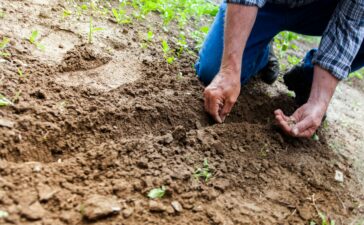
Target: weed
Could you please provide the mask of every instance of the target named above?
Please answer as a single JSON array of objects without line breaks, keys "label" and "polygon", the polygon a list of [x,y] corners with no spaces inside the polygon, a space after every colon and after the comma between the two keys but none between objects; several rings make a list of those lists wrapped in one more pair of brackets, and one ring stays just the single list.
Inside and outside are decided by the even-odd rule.
[{"label": "weed", "polygon": [[72,15],[72,12],[69,10],[65,9],[62,14],[62,18],[64,19]]},{"label": "weed", "polygon": [[118,24],[127,24],[131,23],[131,20],[129,16],[127,16],[125,10],[119,8],[118,10],[114,8],[112,8],[112,13]]},{"label": "weed", "polygon": [[35,45],[36,47],[42,51],[46,50],[45,49],[45,47],[37,41],[39,33],[37,30],[33,30],[28,40],[29,40],[30,43]]},{"label": "weed", "polygon": [[93,24],[92,17],[90,17],[89,27],[88,42],[90,44],[92,44],[93,40],[93,33],[95,32],[105,30],[102,28],[98,27],[94,27]]},{"label": "weed", "polygon": [[150,30],[147,32],[146,41],[150,42],[150,40],[151,42],[154,37],[154,35],[153,31]]},{"label": "weed", "polygon": [[0,11],[0,19],[3,19],[5,16],[5,12],[1,10]]},{"label": "weed", "polygon": [[295,92],[291,91],[288,91],[287,94],[288,96],[294,98],[295,96]]},{"label": "weed", "polygon": [[316,133],[311,137],[313,139],[311,140],[318,141],[319,141],[319,137]]},{"label": "weed", "polygon": [[163,198],[165,194],[166,190],[164,186],[160,187],[162,188],[155,188],[149,191],[148,196],[149,198],[154,199],[159,198]]},{"label": "weed", "polygon": [[321,221],[319,224],[315,223],[317,222],[311,221],[310,220],[310,225],[331,225],[335,225],[335,221],[331,219],[330,218],[325,216],[323,213],[320,212],[318,213]]},{"label": "weed", "polygon": [[292,56],[288,55],[287,58],[288,63],[292,65],[296,65],[299,64],[301,60],[297,57],[296,56]]},{"label": "weed", "polygon": [[18,68],[18,74],[20,78],[23,78],[24,76],[23,70],[20,68]]},{"label": "weed", "polygon": [[10,39],[6,37],[3,37],[3,39],[0,43],[0,56],[5,57],[9,57],[10,55],[10,53],[6,51],[3,50],[7,47],[7,46],[10,41]]},{"label": "weed", "polygon": [[12,102],[4,96],[5,95],[0,94],[0,107],[5,106],[14,105],[13,102]]},{"label": "weed", "polygon": [[364,76],[364,70],[360,70],[349,74],[349,79],[355,78],[358,79],[362,80]]},{"label": "weed", "polygon": [[206,182],[208,182],[208,181],[212,176],[212,174],[209,167],[208,160],[206,159],[204,159],[203,167],[201,168],[196,169],[196,170],[193,176],[197,179],[204,178],[202,179]]},{"label": "weed", "polygon": [[172,64],[175,60],[175,57],[174,57],[172,52],[166,40],[163,40],[162,43],[162,48],[164,55],[164,57],[166,61],[168,64]]}]

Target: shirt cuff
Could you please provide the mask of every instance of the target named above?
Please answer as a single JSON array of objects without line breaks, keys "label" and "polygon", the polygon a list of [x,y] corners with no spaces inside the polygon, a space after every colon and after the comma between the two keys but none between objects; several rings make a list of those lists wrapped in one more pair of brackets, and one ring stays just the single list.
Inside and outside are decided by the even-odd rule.
[{"label": "shirt cuff", "polygon": [[347,78],[347,77],[350,72],[351,68],[347,64],[341,63],[337,56],[336,57],[328,54],[322,53],[319,50],[314,56],[312,62],[314,64],[315,64],[328,71],[335,77],[340,80]]}]

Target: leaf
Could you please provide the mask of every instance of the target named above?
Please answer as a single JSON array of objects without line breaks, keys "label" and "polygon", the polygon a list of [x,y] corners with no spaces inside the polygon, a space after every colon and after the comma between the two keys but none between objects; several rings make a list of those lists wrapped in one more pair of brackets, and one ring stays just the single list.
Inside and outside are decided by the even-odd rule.
[{"label": "leaf", "polygon": [[13,103],[4,96],[0,94],[0,107],[3,106],[13,105]]},{"label": "leaf", "polygon": [[317,141],[319,141],[319,136],[316,134],[315,133],[312,137],[312,140]]},{"label": "leaf", "polygon": [[163,40],[162,43],[162,48],[164,53],[168,53],[170,49],[168,44],[167,41]]},{"label": "leaf", "polygon": [[165,190],[166,191],[164,186],[160,187],[162,188],[155,188],[149,191],[148,196],[149,198],[154,199],[159,198],[163,198],[165,194]]},{"label": "leaf", "polygon": [[37,30],[33,30],[29,39],[29,41],[33,44],[34,44],[38,36],[38,31]]},{"label": "leaf", "polygon": [[0,49],[4,49],[8,46],[7,45],[10,41],[10,39],[6,37],[3,37],[3,39],[0,43]]}]

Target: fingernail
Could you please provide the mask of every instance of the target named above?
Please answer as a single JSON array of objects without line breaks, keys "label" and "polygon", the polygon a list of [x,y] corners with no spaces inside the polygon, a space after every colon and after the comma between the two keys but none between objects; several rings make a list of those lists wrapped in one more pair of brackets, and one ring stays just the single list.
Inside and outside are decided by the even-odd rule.
[{"label": "fingernail", "polygon": [[296,137],[298,135],[299,131],[297,127],[294,127],[292,130],[293,133]]}]

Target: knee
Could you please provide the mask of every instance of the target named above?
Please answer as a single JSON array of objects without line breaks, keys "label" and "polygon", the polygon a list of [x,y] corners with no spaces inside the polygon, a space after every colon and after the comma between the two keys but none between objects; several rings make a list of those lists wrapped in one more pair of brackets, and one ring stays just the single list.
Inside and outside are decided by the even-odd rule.
[{"label": "knee", "polygon": [[204,62],[204,60],[200,58],[195,65],[195,68],[197,76],[201,82],[203,82],[204,85],[209,85],[218,72],[218,69],[214,68],[214,66],[210,66],[207,62]]}]

